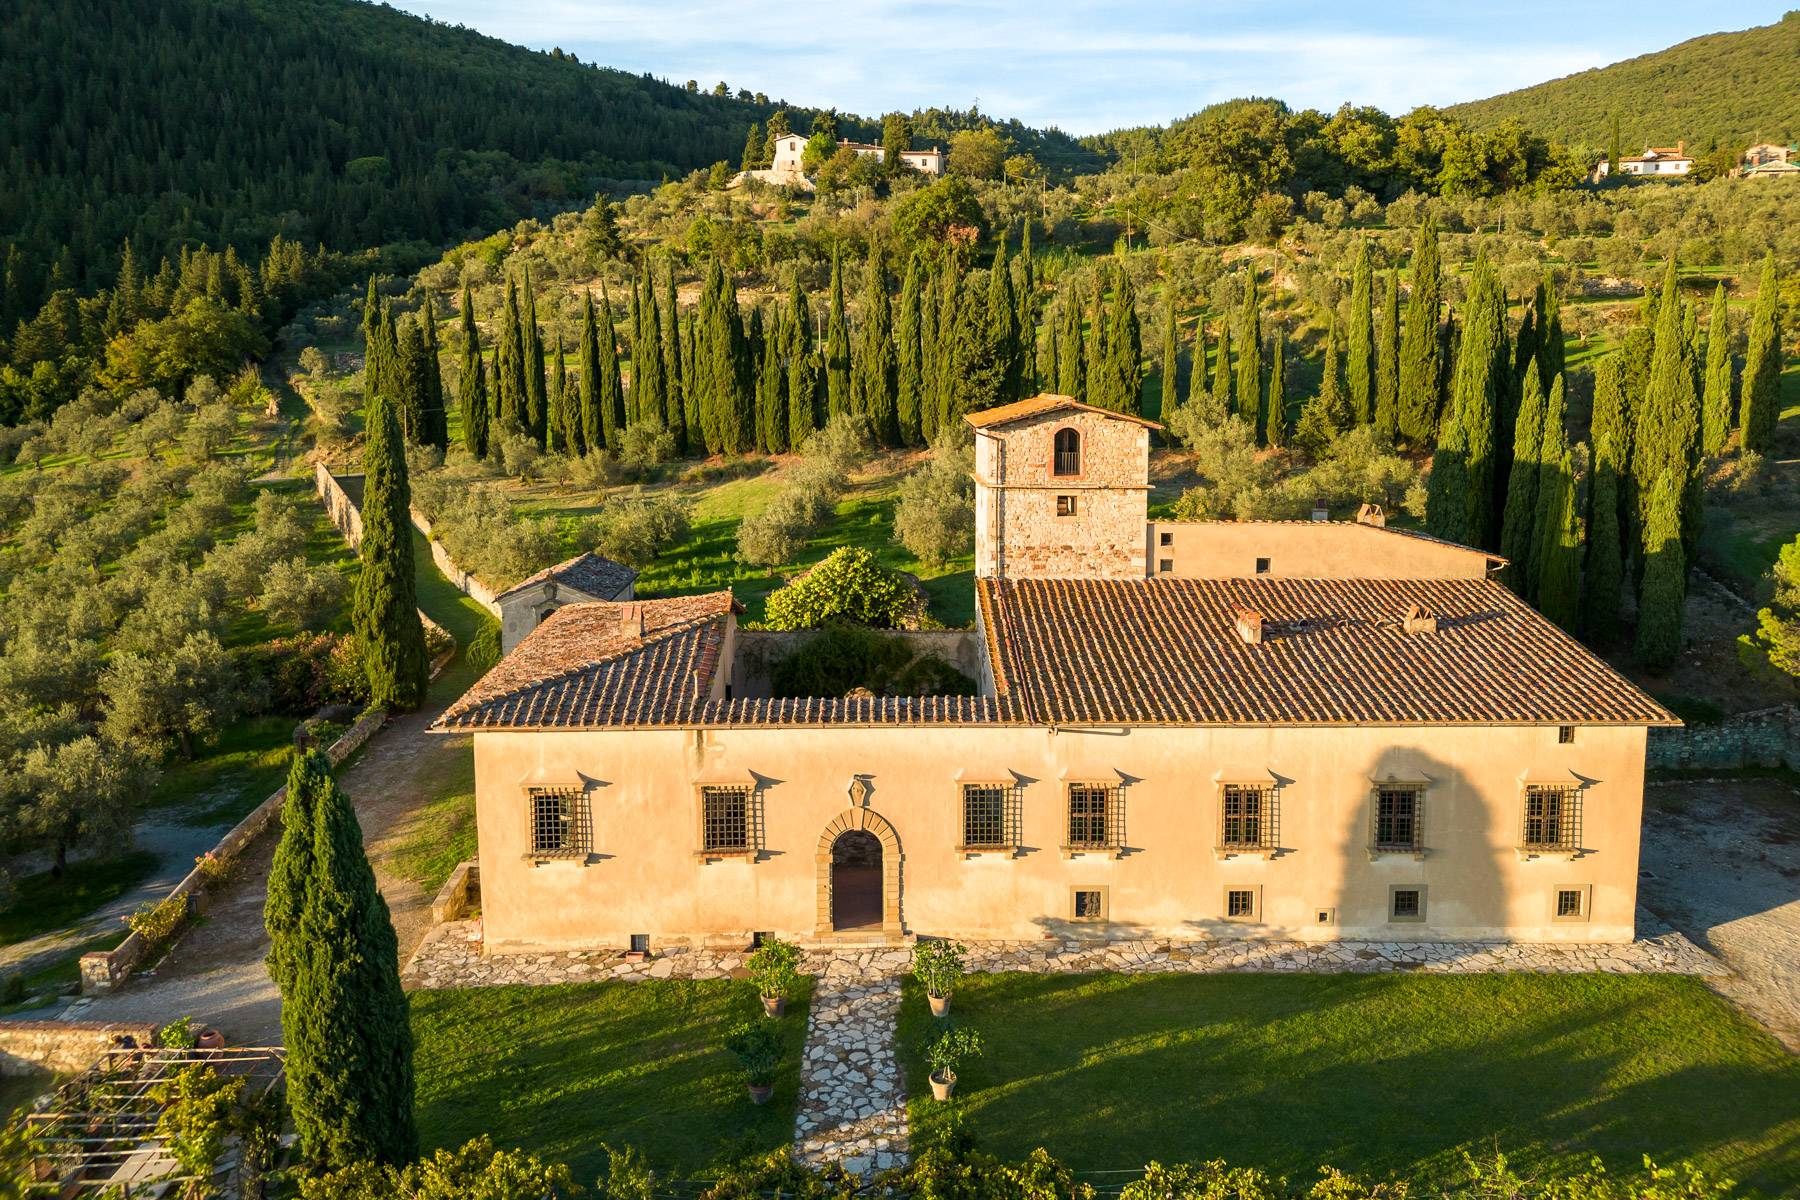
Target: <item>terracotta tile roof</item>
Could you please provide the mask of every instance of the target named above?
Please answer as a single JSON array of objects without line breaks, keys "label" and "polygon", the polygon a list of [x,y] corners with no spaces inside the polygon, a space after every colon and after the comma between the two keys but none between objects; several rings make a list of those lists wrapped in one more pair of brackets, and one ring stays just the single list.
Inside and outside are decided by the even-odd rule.
[{"label": "terracotta tile roof", "polygon": [[604,600],[616,596],[636,580],[637,573],[634,569],[589,551],[533,574],[497,595],[499,599],[552,577],[558,581],[597,599]]},{"label": "terracotta tile roof", "polygon": [[930,697],[863,696],[865,697],[713,700],[697,707],[691,724],[710,726],[832,726],[1028,724],[1023,708],[1011,697],[940,696]]},{"label": "terracotta tile roof", "polygon": [[[1673,715],[1498,584],[1485,580],[1219,579],[976,581],[999,686],[1038,723],[1408,725],[1477,724],[1678,724]],[[1235,631],[1235,614],[1246,607],[1264,615],[1265,641],[1247,645]],[[1437,632],[1406,634],[1400,616],[1415,602],[1439,617]]]},{"label": "terracotta tile roof", "polygon": [[497,665],[434,722],[434,729],[566,727],[680,723],[708,695],[720,662],[728,613],[742,611],[729,591],[659,600],[570,604],[555,610]]},{"label": "terracotta tile roof", "polygon": [[1066,409],[1097,414],[1138,424],[1153,430],[1160,430],[1162,426],[1145,418],[1087,404],[1065,395],[1044,393],[1037,396],[969,413],[963,419],[972,427],[978,429],[990,428],[1054,411]]},{"label": "terracotta tile roof", "polygon": [[1208,520],[1186,521],[1167,519],[1155,521],[1157,526],[1203,525],[1219,523],[1250,525],[1287,525],[1326,529],[1365,529],[1376,533],[1411,538],[1482,557],[1492,563],[1504,565],[1509,561],[1498,554],[1436,536],[1422,530],[1356,521],[1324,521],[1297,518],[1293,519],[1259,519],[1225,522],[1216,522]]}]

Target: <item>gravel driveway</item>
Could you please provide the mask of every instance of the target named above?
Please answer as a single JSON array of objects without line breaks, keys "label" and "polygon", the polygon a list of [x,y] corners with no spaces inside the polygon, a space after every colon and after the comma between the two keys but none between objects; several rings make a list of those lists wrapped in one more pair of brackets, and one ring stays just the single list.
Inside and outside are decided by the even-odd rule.
[{"label": "gravel driveway", "polygon": [[1800,788],[1775,778],[1653,782],[1647,790],[1640,903],[1738,971],[1738,978],[1715,981],[1720,990],[1759,1020],[1796,1053],[1800,1053]]}]

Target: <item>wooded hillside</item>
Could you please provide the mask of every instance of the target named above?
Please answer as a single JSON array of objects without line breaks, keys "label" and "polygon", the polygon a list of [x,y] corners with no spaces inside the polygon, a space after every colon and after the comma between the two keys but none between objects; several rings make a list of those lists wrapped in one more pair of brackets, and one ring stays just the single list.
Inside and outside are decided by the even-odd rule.
[{"label": "wooded hillside", "polygon": [[1509,118],[1516,118],[1537,133],[1557,141],[1606,148],[1615,115],[1619,120],[1621,141],[1629,154],[1648,144],[1670,144],[1684,138],[1691,150],[1740,147],[1760,140],[1788,142],[1800,135],[1800,11],[1792,11],[1776,24],[1691,39],[1668,49],[1445,110],[1478,128],[1490,128]]}]

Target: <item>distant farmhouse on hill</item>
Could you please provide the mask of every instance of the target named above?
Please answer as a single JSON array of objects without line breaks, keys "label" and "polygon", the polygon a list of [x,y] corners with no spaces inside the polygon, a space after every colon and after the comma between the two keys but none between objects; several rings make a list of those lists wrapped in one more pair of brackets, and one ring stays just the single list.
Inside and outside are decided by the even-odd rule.
[{"label": "distant farmhouse on hill", "polygon": [[[808,137],[795,133],[788,133],[773,139],[774,152],[770,167],[740,172],[734,183],[751,177],[772,184],[810,188],[813,181],[805,174],[803,159]],[[927,175],[942,176],[946,167],[946,151],[936,146],[923,149],[902,151],[901,158],[906,165]],[[848,149],[864,157],[881,158],[885,152],[880,144],[856,142],[840,138],[837,144],[840,149]]]},{"label": "distant farmhouse on hill", "polygon": [[[1619,174],[1635,177],[1672,178],[1688,176],[1694,168],[1694,159],[1686,154],[1685,141],[1678,141],[1675,147],[1647,147],[1641,155],[1621,156],[1619,160]],[[1596,168],[1596,179],[1607,178],[1610,173],[1610,163],[1603,159]]]},{"label": "distant farmhouse on hill", "polygon": [[1744,178],[1788,178],[1800,176],[1800,146],[1761,143],[1750,147],[1745,151],[1737,174]]}]

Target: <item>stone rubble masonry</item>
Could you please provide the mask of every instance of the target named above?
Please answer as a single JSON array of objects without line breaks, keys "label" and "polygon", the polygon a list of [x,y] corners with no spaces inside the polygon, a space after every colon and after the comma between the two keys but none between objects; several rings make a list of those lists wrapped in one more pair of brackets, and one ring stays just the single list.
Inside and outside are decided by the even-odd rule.
[{"label": "stone rubble masonry", "polygon": [[158,1027],[149,1023],[113,1023],[55,1020],[0,1020],[0,1076],[18,1076],[41,1070],[61,1075],[74,1074],[84,1070],[121,1039],[129,1036],[140,1046],[154,1045]]},{"label": "stone rubble masonry", "polygon": [[1648,740],[1646,765],[1649,769],[1726,770],[1752,767],[1800,769],[1800,706],[1788,704],[1734,715],[1714,724],[1692,725],[1678,729],[1652,729]]},{"label": "stone rubble masonry", "polygon": [[[800,1093],[795,1132],[795,1157],[804,1165],[818,1169],[833,1164],[858,1177],[907,1165],[909,1157],[906,1091],[893,1046],[901,994],[900,977],[892,972],[905,963],[905,951],[889,951],[865,956],[832,958],[814,988],[802,1056]],[[867,960],[877,960],[890,967],[889,973],[868,970]]]}]

